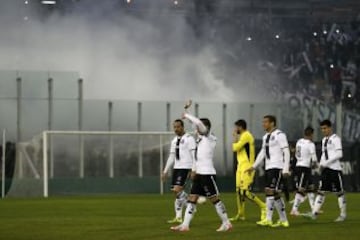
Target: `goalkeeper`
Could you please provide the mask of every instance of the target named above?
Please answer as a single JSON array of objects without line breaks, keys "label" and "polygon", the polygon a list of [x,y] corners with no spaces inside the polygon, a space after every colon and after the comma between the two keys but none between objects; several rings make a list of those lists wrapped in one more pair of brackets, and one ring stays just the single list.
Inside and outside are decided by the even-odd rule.
[{"label": "goalkeeper", "polygon": [[237,153],[237,161],[236,184],[237,202],[238,212],[236,216],[230,219],[232,221],[245,220],[245,200],[247,199],[254,203],[258,205],[261,211],[261,220],[266,217],[266,206],[264,202],[260,200],[257,196],[252,193],[250,189],[254,178],[255,172],[250,173],[244,172],[253,165],[255,158],[255,149],[254,138],[252,134],[247,130],[247,124],[245,120],[241,119],[235,122],[235,127],[233,133],[233,142],[232,147],[233,151]]}]

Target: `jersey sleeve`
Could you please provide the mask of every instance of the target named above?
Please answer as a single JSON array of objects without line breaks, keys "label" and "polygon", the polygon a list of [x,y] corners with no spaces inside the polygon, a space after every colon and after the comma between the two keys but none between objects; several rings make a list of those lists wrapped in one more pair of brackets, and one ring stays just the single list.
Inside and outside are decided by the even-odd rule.
[{"label": "jersey sleeve", "polygon": [[332,155],[329,159],[325,161],[325,166],[329,166],[332,163],[336,161],[339,161],[343,156],[342,146],[341,139],[338,137],[337,137],[333,139],[333,143],[335,148],[335,153],[333,157]]},{"label": "jersey sleeve", "polygon": [[186,113],[185,112],[184,117],[190,121],[194,124],[195,124],[201,134],[206,134],[208,133],[208,129],[207,128],[200,119],[188,113]]},{"label": "jersey sleeve", "polygon": [[340,138],[339,137],[335,137],[333,141],[334,141],[335,151],[342,151],[342,143]]},{"label": "jersey sleeve", "polygon": [[174,145],[174,141],[171,141],[170,148],[170,154],[175,154],[176,150],[175,147],[176,149],[175,143]]},{"label": "jersey sleeve", "polygon": [[285,148],[289,148],[289,146],[286,135],[283,133],[279,133],[277,137],[277,138],[280,148],[284,149]]},{"label": "jersey sleeve", "polygon": [[310,150],[311,158],[312,162],[317,163],[318,161],[317,157],[316,152],[315,144],[313,142],[310,146]]}]

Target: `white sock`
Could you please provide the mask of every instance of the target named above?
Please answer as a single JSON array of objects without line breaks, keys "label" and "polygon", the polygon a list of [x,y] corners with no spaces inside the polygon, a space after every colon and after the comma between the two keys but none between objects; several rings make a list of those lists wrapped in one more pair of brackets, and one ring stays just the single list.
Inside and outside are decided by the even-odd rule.
[{"label": "white sock", "polygon": [[267,215],[266,213],[267,217],[266,215],[268,221],[272,221],[273,211],[274,207],[274,203],[275,199],[274,196],[267,196],[266,199]]},{"label": "white sock", "polygon": [[282,198],[278,198],[280,199],[275,200],[275,208],[276,208],[279,215],[280,221],[287,221],[287,218],[285,208],[285,204]]},{"label": "white sock", "polygon": [[180,199],[176,198],[174,204],[175,211],[176,217],[177,218],[181,218],[182,216],[182,201]]},{"label": "white sock", "polygon": [[309,204],[311,208],[311,211],[314,207],[315,199],[315,194],[312,192],[310,192],[306,195],[308,196]]},{"label": "white sock", "polygon": [[298,211],[298,209],[301,203],[303,203],[305,199],[305,197],[299,193],[296,193],[292,209],[294,211]]},{"label": "white sock", "polygon": [[312,208],[312,212],[315,216],[318,213],[322,206],[325,201],[325,196],[323,195],[317,195],[315,200],[313,210]]},{"label": "white sock", "polygon": [[191,221],[193,217],[196,210],[196,204],[189,202],[187,205],[187,207],[185,211],[184,221],[183,221],[182,225],[186,227],[189,227]]},{"label": "white sock", "polygon": [[340,215],[343,217],[346,217],[346,202],[345,195],[341,195],[343,196],[339,196],[338,199],[338,203],[340,211]]},{"label": "white sock", "polygon": [[176,218],[181,218],[182,216],[182,211],[185,204],[187,200],[187,194],[183,191],[179,193],[178,193],[176,198],[175,201],[174,205],[176,216]]},{"label": "white sock", "polygon": [[229,221],[225,206],[222,201],[217,202],[215,205],[214,204],[217,213],[220,218],[223,224],[224,223],[226,224],[229,223]]}]

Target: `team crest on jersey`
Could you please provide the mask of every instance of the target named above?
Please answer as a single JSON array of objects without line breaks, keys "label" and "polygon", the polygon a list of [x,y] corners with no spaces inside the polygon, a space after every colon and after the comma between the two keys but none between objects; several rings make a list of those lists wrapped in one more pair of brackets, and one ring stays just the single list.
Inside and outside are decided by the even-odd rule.
[{"label": "team crest on jersey", "polygon": [[333,142],[330,140],[329,139],[328,144],[331,144]]},{"label": "team crest on jersey", "polygon": [[183,138],[180,143],[183,144],[184,144],[185,140]]},{"label": "team crest on jersey", "polygon": [[271,139],[271,141],[274,141],[275,140],[275,136],[272,136]]}]

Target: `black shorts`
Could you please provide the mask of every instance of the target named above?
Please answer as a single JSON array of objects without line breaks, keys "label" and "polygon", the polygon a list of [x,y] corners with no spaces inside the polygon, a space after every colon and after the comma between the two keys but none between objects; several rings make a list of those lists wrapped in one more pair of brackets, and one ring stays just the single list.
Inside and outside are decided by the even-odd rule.
[{"label": "black shorts", "polygon": [[189,172],[192,170],[190,169],[174,169],[172,175],[172,187],[177,186],[182,186],[182,187],[186,184],[189,174]]},{"label": "black shorts", "polygon": [[217,188],[216,180],[216,176],[214,175],[204,175],[196,174],[195,179],[194,177],[190,193],[196,195],[204,196],[209,198],[215,196],[219,195],[218,186]]},{"label": "black shorts", "polygon": [[295,174],[294,179],[296,184],[296,188],[299,189],[309,189],[309,185],[310,187],[313,183],[312,178],[311,168],[305,167],[296,167],[295,170]]},{"label": "black shorts", "polygon": [[281,191],[283,188],[283,182],[282,173],[282,169],[269,169],[265,171],[265,188],[268,188],[277,190]]},{"label": "black shorts", "polygon": [[321,179],[319,185],[319,190],[322,191],[341,192],[343,192],[344,191],[343,186],[343,179],[342,172],[337,170],[333,170],[328,168],[324,168],[321,174]]}]

